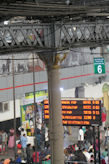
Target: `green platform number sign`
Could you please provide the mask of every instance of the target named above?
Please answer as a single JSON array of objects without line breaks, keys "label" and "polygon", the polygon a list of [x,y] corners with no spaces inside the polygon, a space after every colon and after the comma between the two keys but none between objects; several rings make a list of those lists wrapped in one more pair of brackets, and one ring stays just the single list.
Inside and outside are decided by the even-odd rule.
[{"label": "green platform number sign", "polygon": [[105,63],[104,58],[94,58],[94,73],[97,74],[105,74]]}]

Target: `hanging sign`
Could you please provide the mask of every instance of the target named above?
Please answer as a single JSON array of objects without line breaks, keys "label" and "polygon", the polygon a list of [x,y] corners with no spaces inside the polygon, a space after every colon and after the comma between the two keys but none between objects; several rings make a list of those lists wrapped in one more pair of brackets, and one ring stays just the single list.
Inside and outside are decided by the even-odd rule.
[{"label": "hanging sign", "polygon": [[94,73],[97,74],[105,74],[105,63],[104,58],[100,58],[102,57],[98,58],[94,58]]}]

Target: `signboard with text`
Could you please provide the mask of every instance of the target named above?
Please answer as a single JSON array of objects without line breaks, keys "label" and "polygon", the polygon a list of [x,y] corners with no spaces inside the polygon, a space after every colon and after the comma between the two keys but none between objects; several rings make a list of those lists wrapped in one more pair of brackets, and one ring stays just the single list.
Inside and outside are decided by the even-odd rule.
[{"label": "signboard with text", "polygon": [[[41,97],[48,96],[48,91],[46,90],[39,90],[41,91],[36,91],[35,93],[35,97]],[[28,93],[25,93],[25,99],[30,99],[34,98],[34,93],[32,92]]]},{"label": "signboard with text", "polygon": [[[42,102],[43,100],[48,98],[48,91],[46,90],[41,90],[39,91],[35,91],[35,101],[38,103]],[[32,92],[28,92],[30,93],[25,93],[25,97],[23,99],[23,104],[25,105],[30,103],[34,103],[34,93]]]},{"label": "signboard with text", "polygon": [[[73,126],[77,125],[80,126],[97,125],[97,126],[101,125],[101,101],[99,100],[61,100],[62,106],[62,117],[63,125],[66,126]],[[48,122],[49,118],[49,109],[48,100],[44,100],[44,118],[45,122]]]},{"label": "signboard with text", "polygon": [[104,58],[99,58],[101,57],[98,58],[94,58],[94,73],[97,74],[105,74],[105,63]]}]

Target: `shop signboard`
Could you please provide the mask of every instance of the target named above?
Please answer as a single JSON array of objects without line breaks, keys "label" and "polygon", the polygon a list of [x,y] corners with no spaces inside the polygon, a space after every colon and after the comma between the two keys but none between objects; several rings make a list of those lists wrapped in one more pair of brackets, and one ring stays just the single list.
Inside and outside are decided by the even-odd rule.
[{"label": "shop signboard", "polygon": [[[43,101],[43,100],[48,98],[48,91],[46,90],[39,90],[41,91],[36,91],[35,94],[35,99],[37,103],[39,103]],[[32,92],[28,92],[30,93],[25,93],[25,96],[23,100],[23,104],[27,105],[26,104],[34,103],[34,93]]]},{"label": "shop signboard", "polygon": [[105,63],[104,58],[98,57],[100,58],[94,58],[94,73],[97,74],[105,74]]},{"label": "shop signboard", "polygon": [[[35,97],[39,97],[48,96],[48,91],[46,90],[39,90],[41,91],[36,91],[35,93]],[[32,92],[28,92],[30,93],[26,93],[25,96],[26,99],[30,99],[34,98],[34,93]]]},{"label": "shop signboard", "polygon": [[[61,100],[62,108],[62,117],[63,125],[66,126],[74,126],[79,125],[77,126],[82,126],[99,125],[97,126],[101,125],[101,101],[99,100]],[[49,119],[49,109],[48,100],[44,100],[44,121],[47,123]]]},{"label": "shop signboard", "polygon": [[[37,91],[35,92],[35,96],[37,100],[40,100],[41,103],[42,99],[44,100],[46,98],[48,97],[48,91],[47,90],[40,90],[40,91]],[[34,92],[25,93],[25,99],[34,99]],[[41,99],[41,100],[40,99]]]}]

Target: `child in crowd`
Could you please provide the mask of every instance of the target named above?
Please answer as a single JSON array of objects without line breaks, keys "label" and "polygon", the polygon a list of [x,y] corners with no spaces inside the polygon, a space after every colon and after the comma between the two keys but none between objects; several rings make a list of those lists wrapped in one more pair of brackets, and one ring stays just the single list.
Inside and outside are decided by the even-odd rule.
[{"label": "child in crowd", "polygon": [[21,157],[18,155],[16,155],[16,159],[15,162],[17,163],[21,163]]}]

